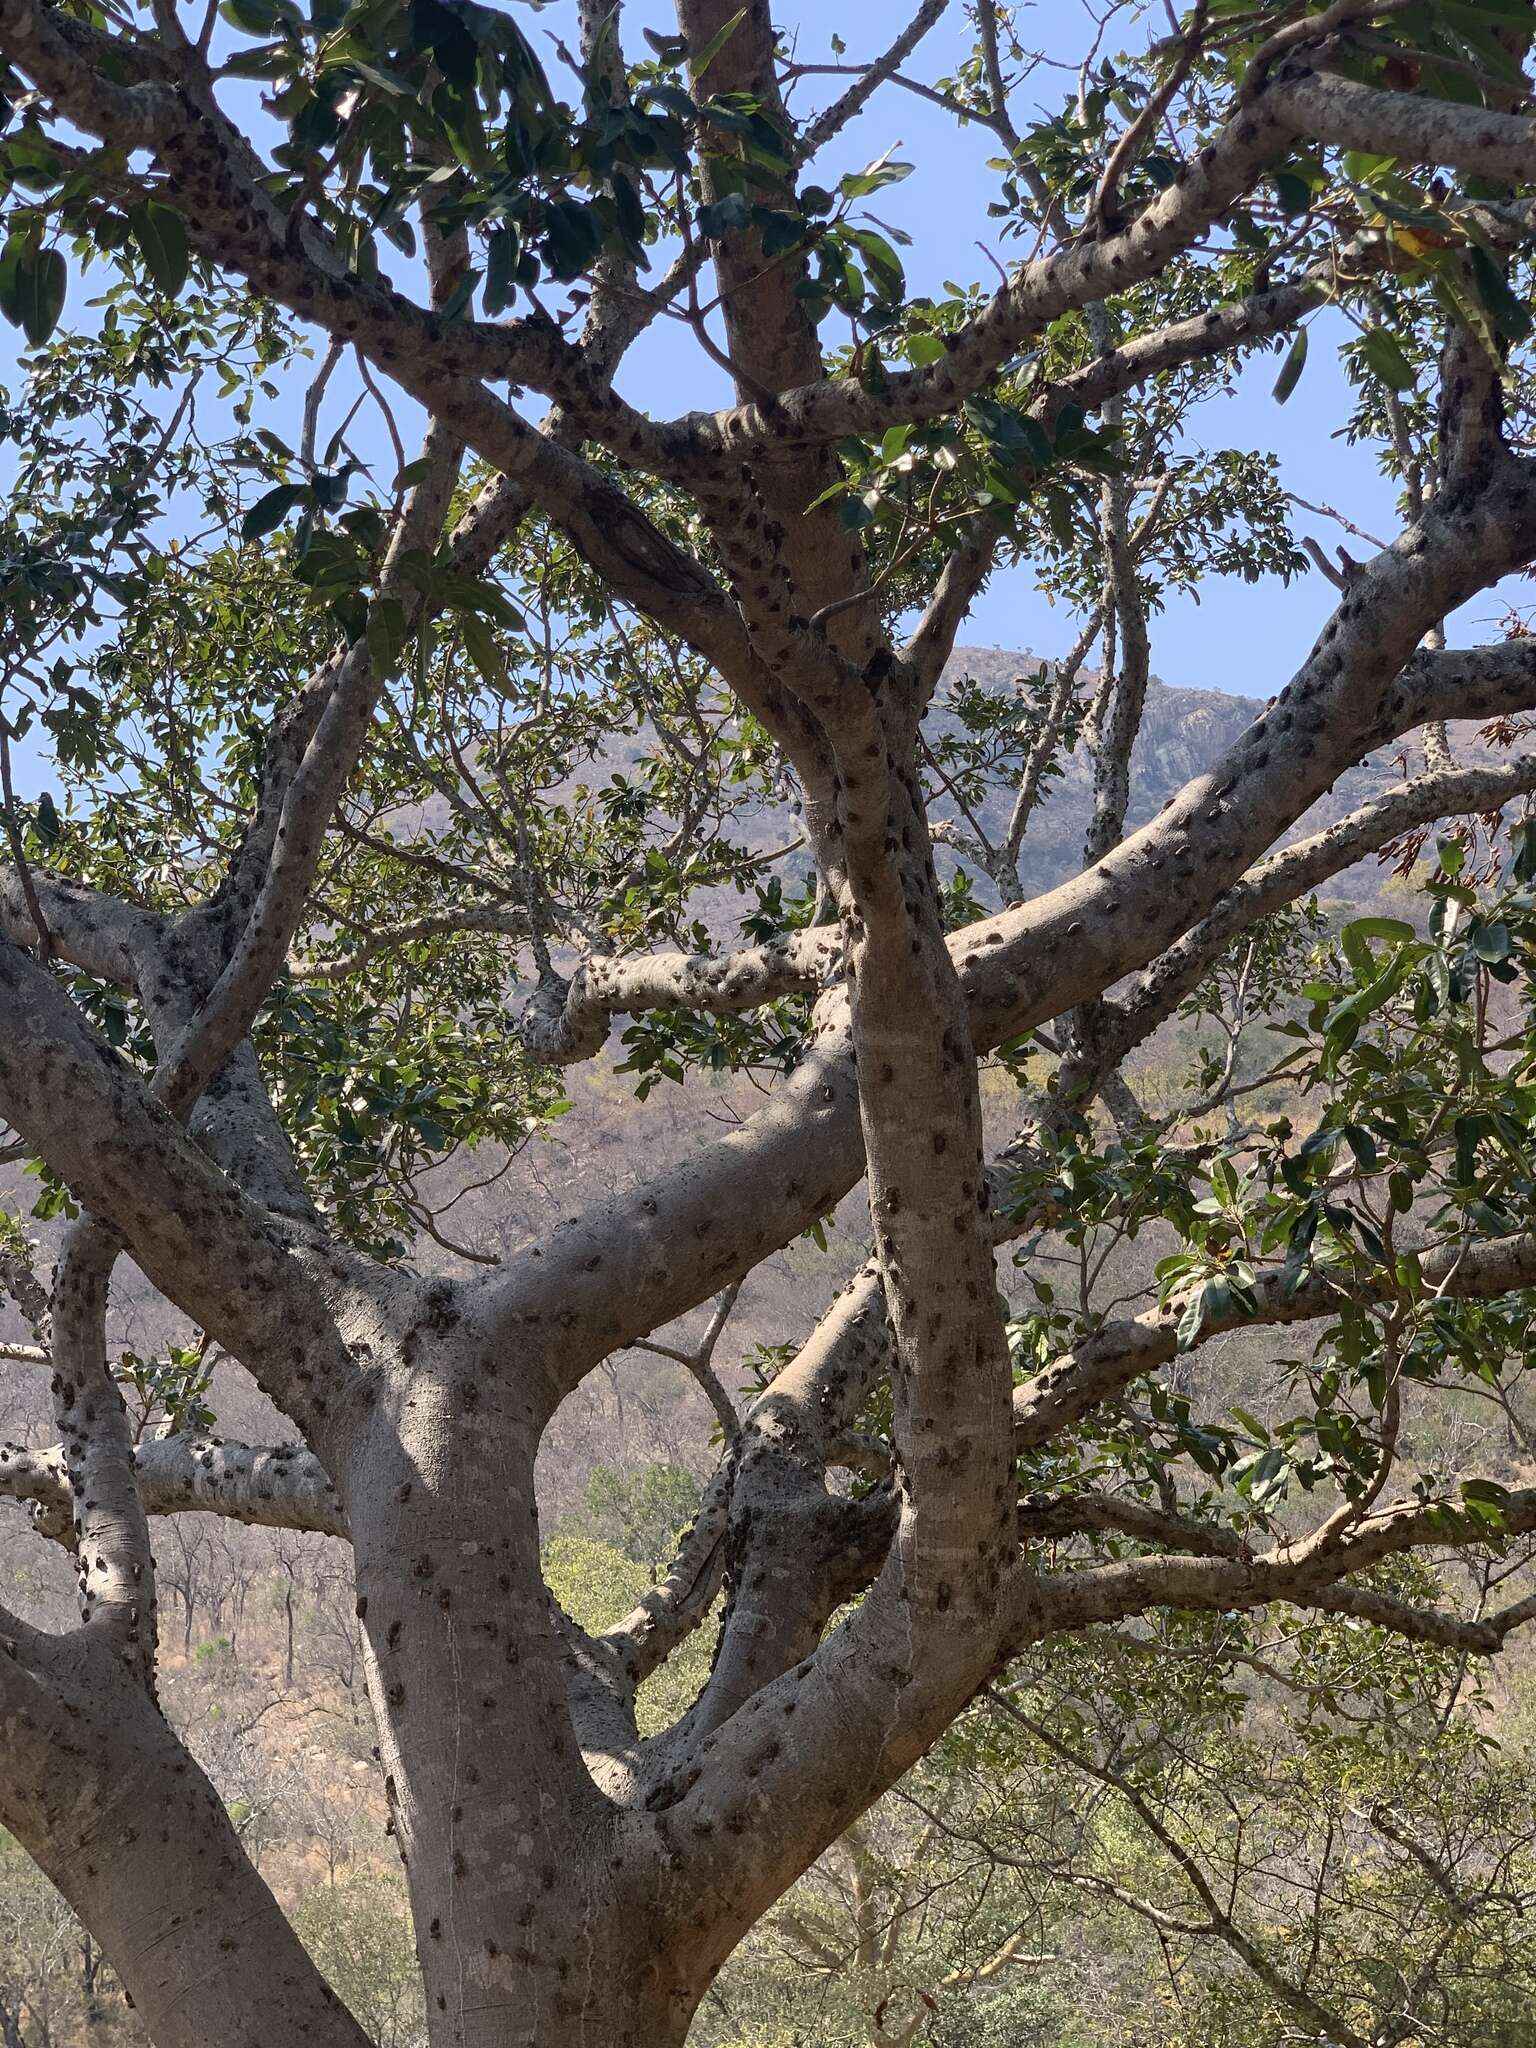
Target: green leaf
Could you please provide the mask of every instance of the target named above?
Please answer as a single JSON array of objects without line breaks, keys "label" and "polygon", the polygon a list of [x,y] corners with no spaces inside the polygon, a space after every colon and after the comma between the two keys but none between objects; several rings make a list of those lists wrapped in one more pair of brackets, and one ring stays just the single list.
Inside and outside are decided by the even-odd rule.
[{"label": "green leaf", "polygon": [[1380,940],[1395,948],[1412,943],[1417,936],[1412,926],[1404,921],[1388,917],[1375,916],[1353,920],[1341,929],[1340,942],[1358,983],[1363,986],[1374,979],[1379,970],[1377,959],[1370,949],[1369,940]]},{"label": "green leaf", "polygon": [[679,87],[662,81],[648,85],[645,89],[645,97],[663,106],[680,120],[690,122],[696,119],[700,111],[692,98]]},{"label": "green leaf", "polygon": [[1306,363],[1308,351],[1308,331],[1306,326],[1298,329],[1285,359],[1273,390],[1273,396],[1276,402],[1283,404],[1290,398],[1297,386]]},{"label": "green leaf", "polygon": [[385,596],[376,599],[369,607],[366,628],[366,640],[376,674],[387,675],[396,668],[409,635],[403,607],[397,599]]},{"label": "green leaf", "polygon": [[520,254],[520,240],[516,229],[503,225],[491,232],[486,239],[486,270],[482,304],[485,314],[491,318],[499,316],[511,301],[515,287],[515,273]]},{"label": "green leaf", "polygon": [[1469,1511],[1492,1528],[1497,1529],[1506,1525],[1512,1498],[1507,1488],[1491,1480],[1474,1478],[1463,1482],[1460,1489],[1462,1501]]},{"label": "green leaf", "polygon": [[1511,949],[1511,935],[1506,924],[1500,922],[1482,926],[1471,937],[1471,949],[1479,960],[1492,965],[1508,959]]},{"label": "green leaf", "polygon": [[1532,334],[1534,322],[1528,306],[1516,296],[1499,266],[1485,249],[1474,245],[1470,251],[1470,267],[1473,284],[1480,302],[1492,317],[1500,337],[1512,342],[1524,341]]},{"label": "green leaf", "polygon": [[968,419],[1010,464],[1024,463],[1036,468],[1047,468],[1055,458],[1055,450],[1041,425],[1024,413],[994,400],[976,397],[966,400],[963,408]]},{"label": "green leaf", "polygon": [[884,237],[872,231],[858,229],[850,231],[850,239],[859,248],[879,298],[889,304],[899,303],[905,297],[906,283],[903,267],[893,248]]},{"label": "green leaf", "polygon": [[1405,920],[1384,916],[1370,916],[1352,920],[1348,928],[1362,938],[1383,940],[1395,945],[1412,942],[1417,936],[1413,926]]},{"label": "green leaf", "polygon": [[58,155],[43,137],[35,131],[22,130],[8,138],[0,152],[0,161],[6,165],[15,181],[27,189],[40,192],[49,190],[63,181],[64,167]]},{"label": "green leaf", "polygon": [[1078,537],[1078,509],[1069,493],[1063,488],[1048,488],[1045,494],[1045,507],[1047,519],[1056,540],[1063,549],[1071,549]]},{"label": "green leaf", "polygon": [[477,614],[467,612],[461,616],[460,623],[465,647],[477,671],[487,683],[497,687],[504,682],[506,674],[505,663],[495,637],[485,620]]},{"label": "green leaf", "polygon": [[591,207],[572,200],[556,200],[549,203],[546,219],[546,256],[549,268],[560,282],[571,282],[588,268],[601,248],[602,236]]},{"label": "green leaf", "polygon": [[1203,1320],[1203,1290],[1197,1290],[1191,1297],[1177,1326],[1176,1339],[1177,1348],[1181,1352],[1188,1350],[1197,1340]]},{"label": "green leaf", "polygon": [[21,251],[15,263],[12,289],[16,320],[32,346],[40,347],[48,340],[57,325],[63,307],[67,284],[67,268],[62,254],[54,248],[34,248]]},{"label": "green leaf", "polygon": [[270,35],[279,20],[279,10],[274,0],[225,0],[219,11],[223,18],[251,35],[260,37]]},{"label": "green leaf", "polygon": [[26,236],[19,232],[11,232],[0,252],[0,312],[11,325],[19,327],[21,316],[17,285],[17,272],[28,245]]},{"label": "green leaf", "polygon": [[1276,1495],[1284,1491],[1288,1462],[1285,1452],[1277,1446],[1271,1446],[1251,1460],[1245,1460],[1240,1472],[1234,1476],[1237,1490],[1258,1506],[1262,1506]]},{"label": "green leaf", "polygon": [[1355,183],[1368,185],[1383,172],[1391,169],[1396,160],[1392,157],[1352,150],[1346,150],[1342,157],[1342,167],[1346,178]]},{"label": "green leaf", "polygon": [[1373,1172],[1378,1164],[1379,1154],[1374,1138],[1363,1126],[1353,1123],[1343,1125],[1344,1136],[1359,1165],[1367,1172]]},{"label": "green leaf", "polygon": [[1396,338],[1387,329],[1376,327],[1367,332],[1361,351],[1364,359],[1379,380],[1395,391],[1411,390],[1415,383],[1415,373]]},{"label": "green leaf", "polygon": [[478,46],[461,15],[438,0],[410,0],[408,15],[410,38],[417,50],[431,52],[444,76],[453,85],[466,89],[473,85],[478,64]]},{"label": "green leaf", "polygon": [[163,296],[174,298],[179,295],[188,275],[189,249],[185,227],[179,215],[168,207],[152,200],[129,209],[127,219],[151,277]]},{"label": "green leaf", "polygon": [[481,615],[514,632],[525,631],[524,616],[499,588],[486,580],[441,572],[436,579],[436,586],[443,602],[464,613]]},{"label": "green leaf", "polygon": [[697,84],[744,19],[748,10],[744,7],[722,25],[699,52],[689,57],[688,68],[691,80]]},{"label": "green leaf", "polygon": [[1340,932],[1340,943],[1358,984],[1363,986],[1373,978],[1377,970],[1375,957],[1363,935],[1358,932],[1353,925],[1346,925]]},{"label": "green leaf", "polygon": [[861,172],[846,174],[839,182],[839,190],[845,198],[865,197],[886,186],[903,180],[910,175],[914,167],[911,162],[893,160],[888,154],[878,159]]}]

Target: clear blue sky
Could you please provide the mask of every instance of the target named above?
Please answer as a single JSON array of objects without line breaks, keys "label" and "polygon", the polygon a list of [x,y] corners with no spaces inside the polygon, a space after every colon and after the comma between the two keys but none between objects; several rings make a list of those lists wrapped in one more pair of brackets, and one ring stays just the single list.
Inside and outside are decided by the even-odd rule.
[{"label": "clear blue sky", "polygon": [[[996,179],[984,166],[996,143],[982,128],[959,129],[939,108],[889,86],[829,150],[822,175],[861,165],[893,146],[918,165],[914,176],[878,195],[877,211],[914,238],[904,256],[915,291],[996,275],[991,255],[1006,263],[1014,250],[998,241],[985,209]],[[1208,402],[1191,421],[1191,439],[1207,446],[1275,450],[1287,486],[1310,501],[1334,505],[1362,527],[1381,534],[1393,531],[1392,491],[1377,474],[1373,455],[1330,437],[1344,410],[1342,377],[1319,321],[1306,375],[1283,410],[1271,398],[1277,359],[1264,351],[1235,371],[1233,395]],[[1292,585],[1208,581],[1199,600],[1176,596],[1154,626],[1154,667],[1166,681],[1263,697],[1281,687],[1332,606],[1333,588],[1311,570]],[[620,380],[626,396],[662,416],[726,399],[725,380],[674,325],[660,322],[638,345]],[[1064,649],[1076,635],[1072,618],[1045,602],[1026,565],[1000,574],[978,603],[964,640],[1050,655]],[[833,61],[829,35],[835,22],[852,61],[882,49],[911,9],[862,0],[780,0],[777,11],[803,62]],[[1077,62],[1091,33],[1081,0],[1041,0],[1026,11],[1029,35],[1051,59]],[[909,64],[917,75],[933,78],[960,60],[966,45],[961,0],[953,0],[953,20],[939,24]],[[1058,105],[1074,82],[1069,70],[1047,63],[1023,86],[1015,112],[1021,119]],[[664,0],[628,0],[625,34],[636,43],[642,26],[670,27],[675,19]],[[545,10],[521,10],[533,38],[570,34],[572,8],[563,1]],[[1484,637],[1500,607],[1487,597],[1457,626],[1456,639]],[[816,77],[798,85],[796,106],[818,106],[837,95],[841,80]],[[378,456],[377,480],[386,486],[393,469],[380,433],[363,427],[365,454]],[[271,423],[294,434],[303,379]],[[24,751],[18,772],[29,789],[46,779],[46,767]],[[350,403],[351,391],[340,374],[333,385],[337,417]],[[19,379],[14,361],[0,357],[0,379],[14,390]],[[1327,544],[1339,537],[1326,522],[1306,523]],[[397,408],[404,427],[414,416],[404,401]]]},{"label": "clear blue sky", "polygon": [[[861,166],[894,145],[918,167],[910,179],[879,194],[878,211],[914,237],[902,256],[914,291],[996,275],[984,249],[1006,264],[1016,248],[999,241],[985,210],[997,184],[985,161],[997,153],[996,139],[980,127],[960,130],[946,113],[910,93],[888,86],[827,153],[834,171]],[[1370,532],[1393,531],[1393,490],[1378,476],[1372,454],[1329,438],[1344,413],[1344,380],[1320,325],[1302,383],[1283,409],[1271,399],[1279,361],[1265,351],[1237,371],[1234,396],[1207,404],[1190,426],[1205,446],[1273,450],[1281,457],[1285,485],[1312,502],[1331,504]],[[1198,601],[1176,597],[1154,625],[1155,670],[1168,682],[1265,697],[1282,687],[1337,595],[1315,570],[1290,585],[1207,582]],[[775,17],[796,37],[795,55],[803,62],[854,61],[884,49],[913,8],[863,0],[778,0]],[[1074,620],[1045,601],[1024,565],[997,577],[977,605],[964,640],[1051,655],[1065,650],[1077,635]],[[1022,34],[1071,71],[1046,63],[1021,87],[1015,117],[1059,109],[1093,33],[1081,0],[1041,0],[1021,13]],[[636,352],[626,376],[626,388],[657,412],[706,404],[696,352],[659,327]],[[930,79],[957,65],[969,46],[960,0],[952,0],[952,20],[942,21],[908,62],[914,75]],[[820,106],[836,96],[840,80],[815,77],[798,85],[796,106]],[[643,22],[665,27],[672,16],[658,0],[625,9],[631,37]],[[1118,47],[1139,47],[1145,31],[1131,22]],[[834,27],[849,47],[846,58],[834,59],[829,40]],[[1342,536],[1326,522],[1312,522],[1325,545]],[[726,398],[724,379],[710,397]]]}]

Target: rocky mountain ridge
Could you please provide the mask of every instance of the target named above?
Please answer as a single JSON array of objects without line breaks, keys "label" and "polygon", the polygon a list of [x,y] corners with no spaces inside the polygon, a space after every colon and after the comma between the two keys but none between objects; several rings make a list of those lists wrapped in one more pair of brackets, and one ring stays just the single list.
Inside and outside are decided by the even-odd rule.
[{"label": "rocky mountain ridge", "polygon": [[[1210,769],[1265,707],[1267,700],[1205,689],[1188,689],[1152,680],[1132,761],[1129,828],[1138,828],[1192,778]],[[1050,784],[1026,834],[1021,864],[1022,880],[1031,894],[1053,887],[1079,870],[1092,799],[1092,767],[1085,748],[1079,745]],[[1307,835],[1379,796],[1422,767],[1419,750],[1411,744],[1385,749],[1347,771],[1296,825],[1290,837]],[[1030,676],[1040,667],[1040,657],[997,648],[959,647],[948,665],[933,716],[938,732],[956,716],[944,701],[967,678],[995,693],[1012,692],[1017,678]],[[1387,870],[1373,858],[1331,882],[1327,894],[1364,902],[1377,895]],[[1452,725],[1452,750],[1467,764],[1501,758],[1475,723]],[[1003,835],[1012,792],[999,791],[980,808],[989,835]],[[937,817],[955,817],[955,806],[941,801],[934,808]]]}]

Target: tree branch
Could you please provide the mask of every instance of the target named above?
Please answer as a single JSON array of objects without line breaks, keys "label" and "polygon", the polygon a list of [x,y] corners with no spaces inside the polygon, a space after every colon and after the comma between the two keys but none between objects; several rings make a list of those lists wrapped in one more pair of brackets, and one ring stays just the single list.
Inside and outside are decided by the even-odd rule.
[{"label": "tree branch", "polygon": [[[144,1513],[153,1517],[202,1512],[244,1524],[347,1538],[349,1528],[337,1493],[315,1455],[300,1445],[252,1446],[214,1436],[182,1433],[143,1441],[130,1450],[134,1481]],[[62,1445],[36,1450],[13,1444],[0,1444],[0,1496],[34,1504],[42,1532],[73,1545],[69,1526],[75,1495]]]},{"label": "tree branch", "polygon": [[[1414,655],[1426,627],[1536,554],[1536,489],[1526,465],[1501,463],[1480,491],[1441,493],[1414,527],[1362,569],[1294,680],[1218,762],[1087,874],[956,934],[950,943],[968,1000],[972,1041],[983,1050],[1079,1005],[1146,964],[1179,939],[1353,761],[1431,716],[1485,717],[1536,705],[1536,648],[1520,641],[1482,654]],[[861,1156],[844,1000],[829,994],[818,1003],[808,1055],[759,1116],[695,1157],[626,1194],[598,1204],[545,1240],[538,1264],[484,1283],[511,1327],[557,1300],[573,1334],[561,1364],[573,1384],[599,1357],[685,1312],[831,1209],[859,1176]]]},{"label": "tree branch", "polygon": [[[244,1039],[287,954],[304,911],[337,801],[357,764],[386,670],[365,630],[340,662],[310,739],[285,791],[273,831],[270,856],[257,887],[237,889],[228,901],[230,909],[247,909],[242,930],[217,980],[183,1034],[162,1059],[153,1084],[156,1094],[183,1118],[198,1095]],[[435,546],[458,470],[463,446],[436,426],[429,431],[424,459],[428,468],[396,526],[375,605],[398,606],[408,622],[420,604],[415,582],[401,575],[401,562]]]},{"label": "tree branch", "polygon": [[[1256,865],[1201,922],[1147,968],[1124,995],[1104,1002],[1101,1033],[1092,1049],[1092,1073],[1117,1064],[1142,1043],[1196,986],[1225,947],[1256,921],[1416,827],[1440,819],[1466,815],[1488,815],[1514,799],[1536,791],[1536,754],[1493,766],[1426,773]],[[1527,656],[1510,664],[1536,677],[1536,662]]]},{"label": "tree branch", "polygon": [[1375,88],[1331,74],[1288,68],[1281,69],[1264,89],[1264,98],[1296,129],[1332,146],[1401,158],[1412,163],[1447,165],[1466,175],[1528,185],[1536,174],[1536,125],[1522,116]]},{"label": "tree branch", "polygon": [[836,928],[816,926],[746,950],[722,955],[651,954],[631,957],[588,955],[568,982],[551,973],[530,996],[518,1024],[523,1042],[531,1056],[558,1066],[593,1058],[604,1047],[614,1015],[660,1009],[737,1016],[788,994],[815,994],[841,967],[842,935]]},{"label": "tree branch", "polygon": [[796,144],[796,159],[803,164],[856,117],[881,85],[894,73],[947,9],[948,0],[923,0],[910,23],[880,57],[874,60],[842,95],[802,130]]},{"label": "tree branch", "polygon": [[270,1219],[246,1200],[124,1064],[95,1040],[60,987],[18,949],[0,940],[0,1112],[52,1166],[96,1217],[108,1224],[156,1286],[241,1360],[275,1401],[318,1443],[342,1423],[358,1374],[318,1288],[281,1242]]},{"label": "tree branch", "polygon": [[133,1448],[125,1405],[106,1362],[107,1287],[117,1251],[108,1233],[84,1217],[67,1234],[55,1278],[52,1393],[65,1470],[72,1496],[83,1616],[87,1630],[101,1629],[142,1684],[152,1684],[156,1642],[154,1562],[145,1513],[135,1485]]}]

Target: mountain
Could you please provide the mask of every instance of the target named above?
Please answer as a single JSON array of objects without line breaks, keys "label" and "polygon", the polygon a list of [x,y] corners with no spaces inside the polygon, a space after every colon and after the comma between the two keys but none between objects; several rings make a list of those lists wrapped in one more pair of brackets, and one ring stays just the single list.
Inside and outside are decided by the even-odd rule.
[{"label": "mountain", "polygon": [[[1209,769],[1265,707],[1266,700],[1213,691],[1179,688],[1154,679],[1149,685],[1143,721],[1133,755],[1128,828],[1138,828],[1191,779]],[[1021,859],[1022,880],[1031,894],[1053,887],[1079,870],[1092,801],[1092,766],[1081,744],[1063,765],[1030,822]],[[1418,750],[1399,746],[1380,752],[1349,770],[1302,818],[1289,837],[1307,836],[1388,791],[1421,766]],[[945,706],[946,695],[968,677],[993,692],[1011,692],[1018,677],[1032,675],[1040,666],[1038,657],[998,648],[959,647],[947,667],[931,722],[940,733],[955,722],[955,712]],[[1326,894],[1367,902],[1377,895],[1387,871],[1374,857],[1330,882]],[[1453,750],[1468,764],[1500,758],[1473,723],[1451,727]],[[981,806],[980,818],[994,840],[1005,833],[1012,792],[1000,791]],[[954,805],[936,804],[935,816],[956,816]]]},{"label": "mountain", "polygon": [[[1139,826],[1192,777],[1210,767],[1263,708],[1263,701],[1211,691],[1182,689],[1154,680],[1149,687],[1144,718],[1132,761],[1130,826]],[[1062,773],[1047,783],[1045,794],[1029,824],[1021,865],[1022,879],[1032,893],[1055,885],[1078,870],[1092,802],[1092,767],[1081,745],[1062,765]],[[1039,657],[996,648],[959,647],[947,667],[932,720],[941,732],[955,717],[943,707],[946,693],[966,678],[995,693],[1011,693],[1016,679],[1040,668]],[[980,809],[990,837],[1005,833],[1013,792],[1001,790]],[[953,815],[953,806],[939,804],[936,815]],[[1092,687],[1091,671],[1083,680]]]}]

